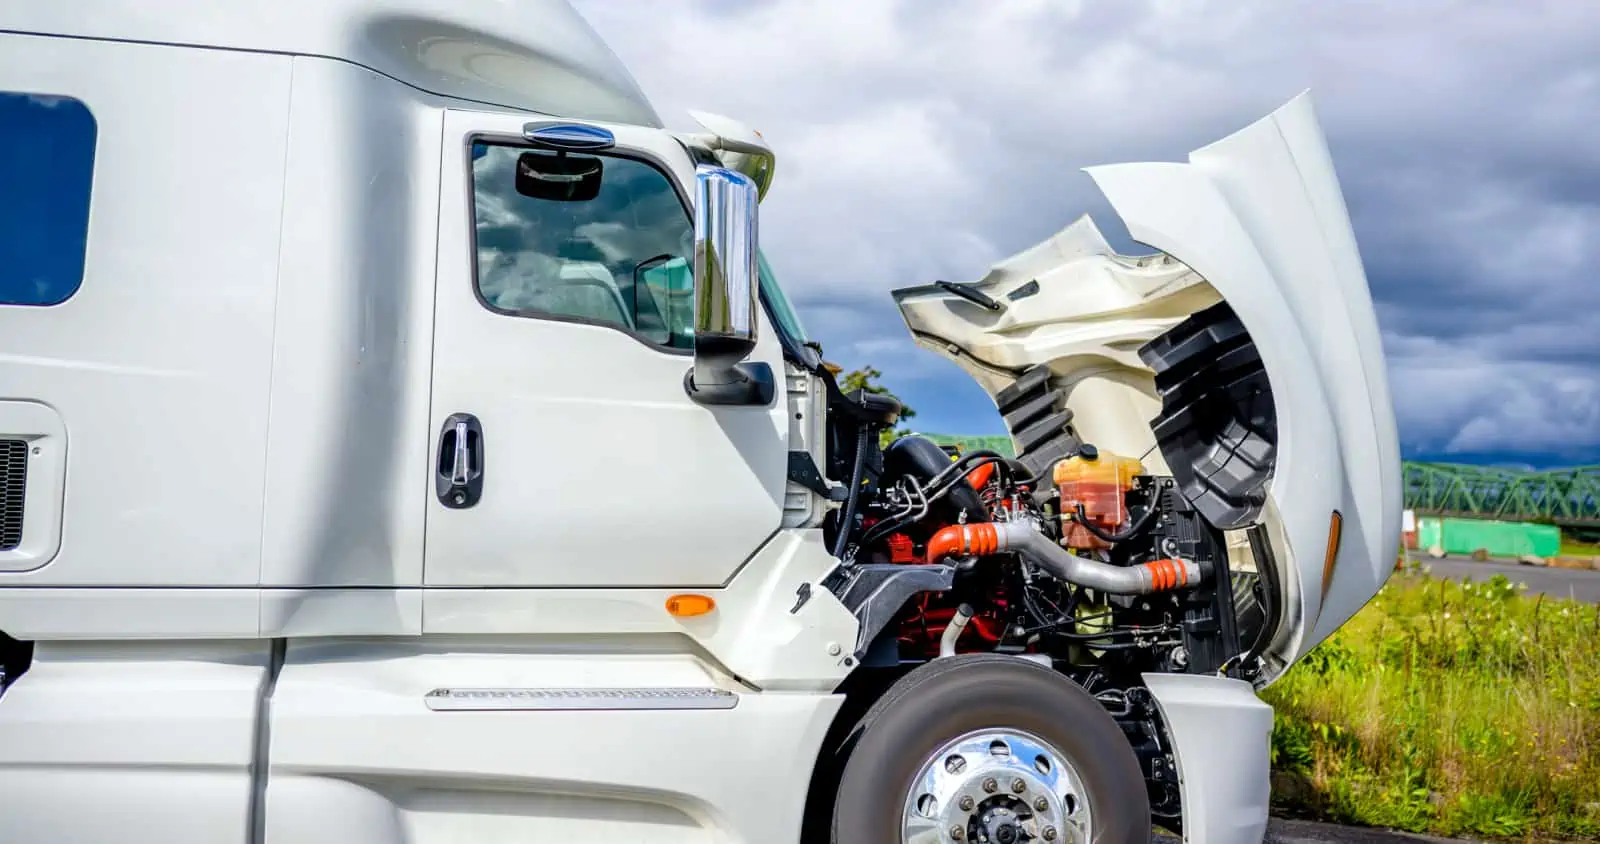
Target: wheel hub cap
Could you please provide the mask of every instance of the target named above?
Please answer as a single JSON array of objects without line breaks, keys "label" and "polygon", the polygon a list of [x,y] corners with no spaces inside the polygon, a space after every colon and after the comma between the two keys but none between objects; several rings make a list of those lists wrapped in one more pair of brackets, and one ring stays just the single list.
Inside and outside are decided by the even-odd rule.
[{"label": "wheel hub cap", "polygon": [[903,807],[902,844],[1085,844],[1091,839],[1092,821],[1082,779],[1058,748],[1032,735],[1016,730],[984,730],[965,735],[943,745],[924,761],[913,781]]}]

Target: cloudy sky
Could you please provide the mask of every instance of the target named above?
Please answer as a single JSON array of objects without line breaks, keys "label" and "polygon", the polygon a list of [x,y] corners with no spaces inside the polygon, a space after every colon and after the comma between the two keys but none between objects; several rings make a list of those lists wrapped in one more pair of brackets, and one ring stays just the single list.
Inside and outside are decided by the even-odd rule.
[{"label": "cloudy sky", "polygon": [[918,413],[918,428],[951,433],[1003,432],[990,400],[955,367],[911,344],[886,292],[907,284],[979,278],[992,262],[1032,245],[1087,211],[1120,248],[1137,251],[1080,167],[1125,161],[1171,160],[1260,118],[1304,89],[1311,89],[1339,171],[1378,306],[1406,455],[1448,460],[1559,465],[1600,459],[1600,4],[1573,0],[1289,2],[1278,0],[578,0],[578,6],[632,70],[671,128],[695,129],[686,108],[725,113],[759,128],[778,151],[778,178],[763,208],[763,245],[813,336],[846,368],[873,364]]}]

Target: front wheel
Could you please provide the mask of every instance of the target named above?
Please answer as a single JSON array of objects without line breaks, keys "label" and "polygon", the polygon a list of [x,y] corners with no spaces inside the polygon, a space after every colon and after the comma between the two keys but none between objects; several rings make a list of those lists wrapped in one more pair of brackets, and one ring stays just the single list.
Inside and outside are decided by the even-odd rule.
[{"label": "front wheel", "polygon": [[939,658],[906,674],[881,697],[856,726],[835,801],[832,828],[833,844],[1147,844],[1151,827],[1148,795],[1139,764],[1121,729],[1101,705],[1068,677],[1024,659],[988,653]]}]

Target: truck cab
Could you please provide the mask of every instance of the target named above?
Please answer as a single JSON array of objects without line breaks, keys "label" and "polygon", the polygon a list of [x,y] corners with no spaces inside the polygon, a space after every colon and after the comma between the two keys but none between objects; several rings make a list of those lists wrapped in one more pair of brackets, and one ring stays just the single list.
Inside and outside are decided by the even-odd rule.
[{"label": "truck cab", "polygon": [[621,63],[565,0],[358,1],[0,3],[0,628],[0,839],[19,842],[115,840],[140,829],[170,842],[697,841],[1137,841],[1159,824],[1199,842],[1258,841],[1265,823],[1268,710],[1254,694],[1361,607],[1391,570],[1398,533],[1398,455],[1370,297],[1310,102],[1303,98],[1183,164],[1121,165],[1092,173],[1152,256],[1118,256],[1083,222],[967,283],[942,282],[895,292],[912,336],[990,389],[1017,453],[948,456],[917,435],[878,444],[900,407],[877,395],[842,392],[759,249],[759,204],[774,184],[776,152],[737,120],[697,113],[703,132],[670,132]]}]

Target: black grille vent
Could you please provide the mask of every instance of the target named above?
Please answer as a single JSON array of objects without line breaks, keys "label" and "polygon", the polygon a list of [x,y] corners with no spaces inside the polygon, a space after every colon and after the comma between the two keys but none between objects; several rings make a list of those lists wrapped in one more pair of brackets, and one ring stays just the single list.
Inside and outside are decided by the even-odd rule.
[{"label": "black grille vent", "polygon": [[22,537],[27,459],[27,443],[19,440],[0,440],[0,551],[13,550],[21,544]]},{"label": "black grille vent", "polygon": [[1076,453],[1082,443],[1072,426],[1073,412],[1064,406],[1065,394],[1051,385],[1052,373],[1048,365],[1039,365],[1027,371],[1012,384],[996,394],[995,401],[1013,440],[1016,458],[1036,477],[1047,478],[1055,463]]}]

